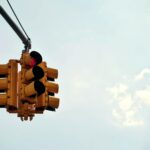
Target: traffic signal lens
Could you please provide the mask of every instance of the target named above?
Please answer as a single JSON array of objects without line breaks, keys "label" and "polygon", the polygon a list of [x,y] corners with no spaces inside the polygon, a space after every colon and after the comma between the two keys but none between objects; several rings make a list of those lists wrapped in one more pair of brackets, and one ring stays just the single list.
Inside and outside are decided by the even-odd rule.
[{"label": "traffic signal lens", "polygon": [[44,75],[44,72],[42,68],[38,66],[36,66],[32,68],[27,71],[26,71],[25,75],[25,79],[26,81],[35,80],[41,79]]},{"label": "traffic signal lens", "polygon": [[35,66],[36,65],[36,61],[33,57],[30,61],[29,65],[31,68]]},{"label": "traffic signal lens", "polygon": [[35,61],[35,65],[36,65],[42,62],[42,58],[41,54],[36,51],[32,51],[30,54],[31,58],[33,58]]},{"label": "traffic signal lens", "polygon": [[43,83],[38,80],[34,82],[34,86],[36,91],[37,91],[38,96],[44,93],[45,91],[45,87]]},{"label": "traffic signal lens", "polygon": [[37,80],[33,82],[32,82],[28,85],[25,87],[25,96],[30,97],[31,96],[35,96],[37,93],[38,96],[45,92],[45,86],[44,85],[41,81]]},{"label": "traffic signal lens", "polygon": [[38,66],[35,66],[33,69],[34,79],[40,79],[44,76],[44,72],[42,68]]}]

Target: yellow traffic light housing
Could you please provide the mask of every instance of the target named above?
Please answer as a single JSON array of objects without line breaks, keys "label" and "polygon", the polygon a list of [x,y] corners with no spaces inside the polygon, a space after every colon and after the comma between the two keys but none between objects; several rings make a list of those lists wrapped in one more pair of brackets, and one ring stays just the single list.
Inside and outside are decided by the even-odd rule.
[{"label": "yellow traffic light housing", "polygon": [[7,95],[5,94],[0,94],[0,108],[5,108],[5,107],[7,104]]},{"label": "yellow traffic light housing", "polygon": [[[42,57],[38,52],[34,51],[33,51],[29,53],[28,51],[23,51],[22,55],[20,60],[16,60],[10,59],[8,63],[6,64],[0,64],[0,108],[6,108],[9,113],[17,113],[21,120],[28,120],[29,117],[31,121],[32,119],[35,114],[41,114],[45,111],[43,110],[55,111],[59,106],[59,98],[55,97],[55,94],[57,94],[59,90],[59,86],[55,81],[58,77],[58,69],[48,68],[46,62],[42,61]],[[20,63],[21,67],[21,69],[18,73],[18,63]]]},{"label": "yellow traffic light housing", "polygon": [[59,78],[58,77],[58,70],[53,68],[47,68],[47,80],[46,84],[47,96],[46,94],[47,98],[47,105],[46,110],[53,111],[55,111],[56,107],[57,109],[59,105],[59,98],[54,97],[57,92],[58,94],[59,89],[59,85],[56,83],[54,83],[55,79]]},{"label": "yellow traffic light housing", "polygon": [[12,111],[16,112],[17,108],[18,101],[17,96],[17,81],[18,69],[18,65],[16,60],[10,60],[8,66],[8,96],[7,107],[7,111],[10,112],[14,112]]},{"label": "yellow traffic light housing", "polygon": [[45,92],[40,95],[37,96],[36,103],[36,107],[35,105],[36,109],[36,113],[43,113],[46,107],[46,85],[45,87],[46,83],[46,68],[47,70],[46,62],[41,62],[38,66],[42,68],[44,72],[44,76],[40,79],[40,83],[41,82],[44,84],[45,88]]},{"label": "yellow traffic light housing", "polygon": [[18,65],[16,60],[9,60],[8,64],[1,64],[0,67],[0,93],[1,91],[0,98],[0,107],[4,108],[5,107],[6,107],[8,112],[16,112],[17,108],[17,100],[18,102],[17,95],[17,77]]},{"label": "yellow traffic light housing", "polygon": [[1,64],[0,67],[0,108],[5,108],[7,104],[7,97],[8,83],[8,77],[7,79],[8,75],[8,64]]},{"label": "yellow traffic light housing", "polygon": [[54,110],[57,109],[59,106],[59,98],[49,96],[48,98],[48,102],[46,110],[52,111],[56,111]]},{"label": "yellow traffic light housing", "polygon": [[45,109],[51,111],[55,111],[56,107],[57,109],[59,105],[59,98],[54,97],[57,92],[58,94],[59,89],[59,85],[56,83],[54,83],[55,79],[58,78],[58,70],[53,68],[48,68],[45,62],[43,62],[42,67],[45,72],[45,76],[42,79],[43,84],[44,82],[45,88],[46,88],[45,93],[44,93],[40,96],[37,97],[36,109],[36,113],[43,112]]},{"label": "yellow traffic light housing", "polygon": [[38,52],[34,51],[30,52],[32,53],[25,52],[27,53],[23,53],[21,61],[21,67],[22,65],[21,72],[21,85],[22,83],[21,92],[21,99],[26,99],[34,97],[38,95],[38,96],[45,92],[45,87],[43,83],[39,80],[44,76],[44,70],[39,66],[37,65],[40,64],[42,62],[42,58]]}]

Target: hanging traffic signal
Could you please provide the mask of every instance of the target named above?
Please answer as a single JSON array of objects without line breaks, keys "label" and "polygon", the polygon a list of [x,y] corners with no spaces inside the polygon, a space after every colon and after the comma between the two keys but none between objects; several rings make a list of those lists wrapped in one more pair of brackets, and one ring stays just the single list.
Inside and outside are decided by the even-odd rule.
[{"label": "hanging traffic signal", "polygon": [[7,97],[8,95],[7,107],[7,111],[11,113],[15,112],[16,113],[18,103],[17,94],[17,76],[18,68],[18,64],[16,60],[10,60],[8,66],[8,92]]},{"label": "hanging traffic signal", "polygon": [[1,108],[5,108],[6,107],[8,112],[12,113],[15,112],[16,112],[17,108],[17,101],[18,103],[17,94],[17,77],[18,65],[16,60],[9,60],[8,64],[1,64],[0,67],[0,106]]},{"label": "hanging traffic signal", "polygon": [[41,95],[41,94],[45,92],[45,88],[44,84],[39,80],[44,76],[44,70],[39,66],[38,66],[42,61],[42,57],[38,52],[34,51],[33,51],[30,53],[27,52],[22,54],[21,65],[21,85],[22,83],[21,90],[21,100],[26,101],[32,100],[34,98]]},{"label": "hanging traffic signal", "polygon": [[30,52],[32,53],[26,52],[23,53],[20,61],[21,63],[21,69],[20,76],[18,80],[20,80],[19,85],[19,111],[18,116],[26,118],[26,116],[33,117],[34,115],[34,113],[43,113],[43,112],[45,108],[45,101],[41,103],[40,104],[40,108],[42,103],[43,110],[41,112],[41,110],[37,112],[36,110],[35,112],[36,105],[40,103],[38,103],[39,99],[43,98],[45,93],[45,88],[44,79],[45,73],[44,66],[44,62],[42,62],[42,57],[38,52],[34,51]]},{"label": "hanging traffic signal", "polygon": [[56,107],[57,109],[59,105],[59,98],[54,97],[57,92],[58,94],[59,89],[59,85],[56,83],[54,83],[55,79],[59,78],[58,77],[58,70],[53,68],[47,68],[47,77],[46,88],[47,94],[46,92],[47,105],[46,110],[53,111],[55,111]]},{"label": "hanging traffic signal", "polygon": [[0,108],[5,108],[7,104],[7,97],[8,83],[8,64],[1,64],[0,67]]},{"label": "hanging traffic signal", "polygon": [[41,79],[44,84],[46,89],[44,93],[40,96],[37,97],[36,109],[36,113],[42,113],[45,109],[51,111],[55,111],[56,107],[57,109],[59,105],[59,98],[54,97],[55,93],[58,93],[59,87],[59,85],[55,83],[54,82],[57,77],[58,79],[58,71],[57,69],[49,68],[47,67],[46,62],[43,62],[42,65],[42,67],[45,73],[44,77]]},{"label": "hanging traffic signal", "polygon": [[46,68],[47,70],[46,62],[42,62],[38,65],[43,69],[44,73],[44,76],[40,79],[40,83],[41,82],[44,84],[45,88],[45,93],[44,91],[41,95],[37,96],[36,103],[36,113],[43,113],[44,109],[45,111],[46,103]]},{"label": "hanging traffic signal", "polygon": [[[55,81],[58,77],[58,69],[48,68],[46,62],[42,61],[42,57],[37,51],[33,51],[29,53],[28,51],[23,51],[22,55],[20,60],[15,60],[11,59],[7,64],[0,64],[0,108],[6,108],[9,113],[17,113],[21,120],[28,120],[29,117],[31,121],[32,119],[35,114],[41,114],[45,111],[43,110],[55,111],[59,106],[59,98],[55,97],[55,94],[57,94],[59,90],[59,86]],[[20,63],[21,67],[21,69],[18,73],[18,63]]]}]

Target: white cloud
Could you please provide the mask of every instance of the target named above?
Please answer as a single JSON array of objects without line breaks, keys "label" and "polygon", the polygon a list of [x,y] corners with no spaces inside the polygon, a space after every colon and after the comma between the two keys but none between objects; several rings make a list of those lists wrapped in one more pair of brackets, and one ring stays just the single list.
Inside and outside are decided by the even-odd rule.
[{"label": "white cloud", "polygon": [[[143,99],[144,98],[146,101],[149,95],[150,98],[150,88],[148,88],[148,91],[138,91],[130,90],[130,89],[132,85],[128,85],[122,84],[121,83],[107,89],[112,96],[113,102],[112,115],[115,122],[120,126],[128,127],[131,126],[139,126],[144,125],[144,121],[143,120],[139,118],[140,110],[141,107],[138,106],[142,103],[136,99],[138,98],[139,100],[141,97],[142,101]],[[142,96],[146,96],[144,97]]]},{"label": "white cloud", "polygon": [[119,110],[116,109],[113,109],[112,114],[114,119],[117,124],[117,125],[127,127],[135,126],[144,125],[144,121],[139,119],[135,119],[135,114],[136,116],[137,111],[133,109],[125,111],[120,109],[121,110],[117,109]]},{"label": "white cloud", "polygon": [[120,109],[125,111],[129,110],[132,106],[133,105],[133,101],[130,95],[126,95],[121,97],[120,96],[118,104]]},{"label": "white cloud", "polygon": [[119,95],[126,93],[126,92],[128,88],[128,86],[123,84],[119,84],[115,85],[115,86],[111,88],[107,88],[107,92],[108,91],[116,98],[118,98]]},{"label": "white cloud", "polygon": [[135,103],[131,96],[132,95],[127,95],[120,97],[116,102],[115,100],[116,107],[113,109],[112,114],[114,118],[114,119],[119,125],[124,126],[134,126],[143,125],[144,123],[141,119],[137,119],[137,118],[139,111],[137,104]]},{"label": "white cloud", "polygon": [[150,69],[146,68],[144,69],[143,69],[140,73],[135,76],[135,80],[138,81],[139,80],[143,80],[145,75],[146,74],[150,74]]},{"label": "white cloud", "polygon": [[142,90],[140,90],[136,91],[135,95],[137,98],[138,99],[142,102],[141,103],[145,105],[150,106],[150,86],[148,86],[148,87]]},{"label": "white cloud", "polygon": [[[120,82],[118,85],[118,83],[113,86],[109,88],[107,88],[107,90],[110,94],[112,99],[112,106],[113,106],[112,110],[112,114],[113,118],[118,125],[126,127],[129,126],[139,126],[144,125],[145,121],[144,123],[145,116],[142,118],[141,114],[146,107],[150,107],[150,89],[149,80],[144,76],[146,75],[150,76],[150,69],[148,68],[144,68],[139,74],[135,75],[133,79],[132,78],[130,79],[124,78],[124,84]],[[143,82],[140,81],[142,80]]]}]

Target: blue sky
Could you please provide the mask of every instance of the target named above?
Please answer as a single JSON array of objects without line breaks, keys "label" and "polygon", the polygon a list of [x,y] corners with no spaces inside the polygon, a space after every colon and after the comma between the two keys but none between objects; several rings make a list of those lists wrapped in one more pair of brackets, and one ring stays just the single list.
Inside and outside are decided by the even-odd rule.
[{"label": "blue sky", "polygon": [[[149,138],[150,134],[149,127],[150,123],[149,119],[150,113],[150,62],[149,58],[150,52],[150,46],[149,42],[150,36],[150,2],[147,0],[91,0],[75,0],[77,1],[69,0],[45,0],[41,2],[36,0],[28,1],[10,0],[16,12],[32,41],[32,50],[36,50],[42,54],[43,58],[48,64],[49,67],[57,68],[59,71],[59,78],[57,81],[60,86],[60,91],[58,95],[60,99],[60,108],[55,112],[49,112],[45,111],[44,115],[36,115],[32,122],[21,122],[19,118],[13,114],[8,114],[4,109],[0,110],[0,125],[1,129],[0,140],[1,149],[6,150],[14,149],[17,150],[21,149],[24,150],[28,149],[45,150],[53,149],[58,150],[116,150],[148,150],[150,147],[150,142]],[[1,16],[0,21],[0,48],[1,52],[0,63],[6,63],[11,58],[19,59],[24,45]],[[1,4],[14,20],[15,20],[6,1],[1,0]]]}]

